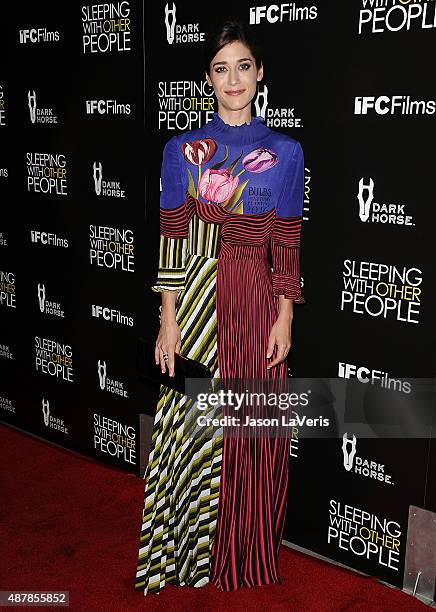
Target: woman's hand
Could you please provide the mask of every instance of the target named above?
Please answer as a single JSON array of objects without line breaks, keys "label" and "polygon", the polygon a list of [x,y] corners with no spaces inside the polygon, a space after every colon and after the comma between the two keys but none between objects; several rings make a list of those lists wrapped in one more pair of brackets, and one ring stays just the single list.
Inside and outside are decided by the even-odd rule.
[{"label": "woman's hand", "polygon": [[267,370],[277,365],[285,360],[292,344],[291,335],[292,317],[279,315],[271,330],[268,343],[267,358],[269,359],[273,354],[275,346],[277,346],[277,354],[274,360],[267,365]]},{"label": "woman's hand", "polygon": [[[162,302],[160,310],[160,329],[155,347],[155,358],[156,364],[160,363],[163,374],[166,370],[166,366],[168,366],[169,375],[174,377],[174,354],[180,352],[181,344],[181,333],[176,320],[176,309],[175,307],[178,295],[177,291],[170,291],[169,290],[161,292]],[[163,354],[168,353],[168,359],[164,361]]]},{"label": "woman's hand", "polygon": [[[166,319],[162,316],[161,324],[155,348],[155,356],[156,364],[160,363],[162,372],[166,372],[166,364],[168,367],[169,375],[174,377],[175,353],[180,353],[181,343],[181,331],[175,319],[176,318]],[[166,362],[163,357],[164,352],[168,354],[168,358]]]}]

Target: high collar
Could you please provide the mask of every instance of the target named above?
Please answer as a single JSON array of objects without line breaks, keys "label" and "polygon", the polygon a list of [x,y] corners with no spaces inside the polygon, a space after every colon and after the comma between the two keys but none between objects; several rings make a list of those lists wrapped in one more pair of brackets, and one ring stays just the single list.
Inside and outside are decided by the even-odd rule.
[{"label": "high collar", "polygon": [[216,140],[225,144],[230,144],[241,145],[254,143],[266,137],[271,131],[264,123],[263,117],[257,116],[252,118],[250,124],[234,125],[226,124],[216,111],[214,111],[211,120],[202,127],[206,133]]}]

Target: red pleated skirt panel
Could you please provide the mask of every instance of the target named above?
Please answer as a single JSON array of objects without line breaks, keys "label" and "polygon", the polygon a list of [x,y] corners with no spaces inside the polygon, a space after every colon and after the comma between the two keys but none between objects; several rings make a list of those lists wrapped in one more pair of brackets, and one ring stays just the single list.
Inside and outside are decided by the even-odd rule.
[{"label": "red pleated skirt panel", "polygon": [[[287,503],[289,448],[289,439],[283,434],[270,437],[244,434],[241,426],[241,435],[228,435],[224,429],[222,467],[217,526],[212,552],[211,582],[224,592],[243,587],[281,582],[278,569],[278,554],[283,532]],[[287,375],[286,361],[267,371],[268,361],[266,357],[269,335],[278,313],[278,298],[273,295],[270,268],[267,258],[267,244],[233,244],[222,242],[218,260],[216,294],[218,367],[221,379],[285,379]],[[265,406],[256,409],[256,417],[270,415],[269,409]],[[236,414],[229,407],[228,414]]]}]

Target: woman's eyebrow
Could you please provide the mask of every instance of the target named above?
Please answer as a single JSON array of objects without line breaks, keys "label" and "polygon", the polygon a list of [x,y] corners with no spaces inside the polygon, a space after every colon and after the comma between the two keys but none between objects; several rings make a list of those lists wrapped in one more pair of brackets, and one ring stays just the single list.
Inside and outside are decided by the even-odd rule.
[{"label": "woman's eyebrow", "polygon": [[[243,58],[236,60],[237,62],[248,61],[252,61],[251,58]],[[213,66],[223,64],[227,64],[229,63],[225,61],[221,61],[219,62],[215,62],[213,65]]]}]

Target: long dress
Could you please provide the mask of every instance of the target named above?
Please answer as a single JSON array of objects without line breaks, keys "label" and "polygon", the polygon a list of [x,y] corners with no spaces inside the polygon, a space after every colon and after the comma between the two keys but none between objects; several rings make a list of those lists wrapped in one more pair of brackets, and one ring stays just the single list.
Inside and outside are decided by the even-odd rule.
[{"label": "long dress", "polygon": [[[181,331],[181,354],[208,365],[214,378],[285,379],[287,375],[286,361],[268,370],[266,356],[269,334],[278,314],[280,294],[300,304],[305,302],[301,292],[299,259],[304,185],[304,161],[302,147],[295,139],[268,128],[261,117],[253,117],[249,125],[233,126],[226,124],[215,111],[211,120],[201,128],[173,136],[165,145],[161,170],[162,188],[160,203],[160,246],[158,276],[152,291],[177,290],[176,319]],[[145,474],[145,492],[135,589],[156,594],[168,583],[198,587],[210,582],[223,591],[263,584],[280,583],[277,559],[283,531],[287,503],[289,442],[285,436],[266,438],[223,435],[193,434],[187,425],[194,400],[161,384],[157,405],[149,459]]]}]

